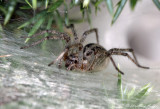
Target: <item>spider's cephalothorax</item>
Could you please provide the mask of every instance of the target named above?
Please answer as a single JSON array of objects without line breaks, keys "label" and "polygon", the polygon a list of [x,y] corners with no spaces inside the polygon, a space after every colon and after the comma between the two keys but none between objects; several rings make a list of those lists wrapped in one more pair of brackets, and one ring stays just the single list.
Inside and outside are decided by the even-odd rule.
[{"label": "spider's cephalothorax", "polygon": [[[56,39],[61,39],[66,41],[66,45],[64,51],[58,56],[56,60],[52,61],[48,66],[50,66],[55,63],[58,63],[59,68],[60,67],[62,63],[63,60],[65,64],[65,66],[67,69],[68,70],[77,70],[88,71],[95,70],[104,63],[105,63],[106,59],[110,59],[116,70],[122,74],[124,74],[123,72],[119,70],[114,61],[112,57],[112,55],[119,55],[126,56],[134,63],[139,67],[147,69],[149,69],[149,67],[145,67],[140,65],[137,60],[135,55],[133,49],[129,48],[128,49],[124,49],[114,48],[107,51],[106,49],[99,45],[98,36],[98,32],[96,28],[94,28],[84,32],[80,40],[78,37],[73,25],[72,23],[69,27],[68,25],[67,28],[71,28],[72,31],[74,36],[74,40],[72,43],[70,37],[67,33],[59,32],[55,30],[46,30],[36,34],[30,37],[31,38],[35,37],[42,34],[47,33],[51,34],[53,36],[48,36],[28,46],[22,47],[20,48],[22,49],[37,45],[38,44],[45,40]],[[95,32],[96,33],[96,37],[97,43],[90,43],[84,46],[83,47],[83,42],[84,42],[88,34],[93,33],[91,32]],[[128,52],[132,53],[133,57],[133,58],[127,53]],[[26,38],[28,38],[27,36]]]}]

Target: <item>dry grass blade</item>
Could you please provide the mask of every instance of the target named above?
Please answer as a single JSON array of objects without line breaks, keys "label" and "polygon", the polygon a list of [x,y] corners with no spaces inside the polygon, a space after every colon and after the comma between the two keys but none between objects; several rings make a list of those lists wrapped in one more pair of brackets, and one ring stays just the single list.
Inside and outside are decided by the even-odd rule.
[{"label": "dry grass blade", "polygon": [[13,55],[11,55],[1,55],[0,57],[9,57]]}]

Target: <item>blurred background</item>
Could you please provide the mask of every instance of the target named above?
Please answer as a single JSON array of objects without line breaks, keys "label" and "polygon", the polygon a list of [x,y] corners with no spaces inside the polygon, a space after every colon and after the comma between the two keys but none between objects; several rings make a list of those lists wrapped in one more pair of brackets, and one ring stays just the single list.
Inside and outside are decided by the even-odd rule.
[{"label": "blurred background", "polygon": [[[43,108],[52,109],[56,108],[65,109],[120,109],[118,108],[127,109],[131,108],[142,109],[159,109],[160,85],[160,38],[159,34],[160,20],[160,4],[159,0],[70,0],[72,1],[66,0],[27,0],[23,1],[19,0],[0,0],[0,93],[0,108],[4,109]],[[72,36],[71,31],[65,28],[64,24],[68,25],[73,23],[74,25],[79,37],[87,30],[94,28],[98,29],[100,45],[101,45],[108,50],[112,48],[133,48],[140,64],[144,66],[150,67],[150,69],[143,69],[139,68],[127,58],[122,56],[113,56],[114,60],[121,70],[126,74],[121,77],[117,75],[119,74],[108,60],[108,65],[102,71],[90,73],[85,73],[73,71],[66,71],[66,69],[58,69],[56,65],[49,67],[47,66],[50,61],[55,59],[63,50],[64,46],[64,42],[55,40],[51,41],[45,41],[41,44],[28,49],[21,50],[20,47],[30,44],[48,35],[49,34],[45,34],[32,39],[24,39],[19,37],[23,36],[27,36],[29,37],[40,31],[48,29],[55,29],[62,32],[66,32]],[[96,43],[94,32],[88,36],[84,45],[90,43]]]}]

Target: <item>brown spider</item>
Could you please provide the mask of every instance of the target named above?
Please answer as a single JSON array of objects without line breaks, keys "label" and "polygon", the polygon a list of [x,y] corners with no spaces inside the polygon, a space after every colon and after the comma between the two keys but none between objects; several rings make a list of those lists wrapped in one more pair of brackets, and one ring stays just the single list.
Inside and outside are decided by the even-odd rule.
[{"label": "brown spider", "polygon": [[[21,47],[21,49],[30,48],[28,47],[34,46],[40,43],[45,40],[56,39],[61,39],[66,41],[66,45],[64,51],[56,58],[57,59],[53,61],[47,66],[51,66],[53,64],[58,62],[58,65],[60,68],[63,60],[65,63],[65,67],[68,69],[66,70],[70,70],[77,69],[75,70],[89,71],[94,70],[98,67],[96,66],[101,66],[105,61],[108,57],[110,59],[116,70],[122,74],[124,74],[123,72],[119,70],[114,61],[112,57],[112,55],[119,55],[126,56],[134,63],[139,67],[147,69],[149,69],[149,67],[145,67],[140,65],[137,60],[135,55],[133,49],[129,48],[128,49],[124,49],[114,48],[107,51],[105,48],[99,45],[98,36],[98,30],[95,28],[89,30],[84,32],[80,40],[79,39],[72,23],[69,27],[68,25],[67,28],[71,28],[72,32],[74,36],[74,40],[71,44],[71,40],[70,37],[67,33],[59,32],[55,30],[46,30],[36,34],[30,37],[31,38],[41,35],[45,33],[52,34],[52,36],[48,36],[28,46]],[[84,42],[88,34],[93,33],[91,32],[95,32],[96,34],[97,45],[96,43],[90,43],[84,46],[83,47],[83,42]],[[133,56],[133,58],[127,53],[125,52],[131,52]],[[24,37],[27,38],[29,37]]]}]

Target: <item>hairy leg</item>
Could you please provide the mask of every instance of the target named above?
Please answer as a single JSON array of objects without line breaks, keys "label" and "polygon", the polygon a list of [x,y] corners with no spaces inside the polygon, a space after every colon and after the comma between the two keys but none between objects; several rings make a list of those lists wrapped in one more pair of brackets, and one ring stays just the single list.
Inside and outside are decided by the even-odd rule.
[{"label": "hairy leg", "polygon": [[[93,32],[97,33],[96,34],[96,38],[98,45],[99,43],[99,39],[97,38],[99,38],[98,34],[98,30],[96,28],[92,28],[94,29],[91,29],[87,31],[84,32],[80,40],[80,44],[81,43],[82,45],[83,43],[85,40],[88,34],[92,33]],[[81,67],[83,60],[83,49],[81,48],[83,48],[83,45],[82,46],[82,47],[79,47],[80,48],[79,53],[79,57],[78,55],[79,59],[79,65],[77,66]]]},{"label": "hairy leg", "polygon": [[[97,55],[94,56],[94,51],[91,50],[91,53],[89,57],[90,57],[91,61],[89,62],[90,64],[86,70],[89,71],[93,69],[93,65],[94,65],[96,58],[97,60]],[[88,60],[88,59],[87,58],[87,60]]]},{"label": "hairy leg", "polygon": [[44,41],[45,40],[55,39],[54,38],[54,36],[48,37],[50,36],[46,37],[35,42],[30,45],[19,48],[21,49],[25,49],[36,45]]},{"label": "hairy leg", "polygon": [[61,58],[58,63],[58,68],[61,68],[62,63],[63,59],[64,58]]},{"label": "hairy leg", "polygon": [[56,58],[57,59],[48,64],[48,66],[52,66],[51,65],[56,63],[58,61],[62,59],[66,52],[67,54],[68,50],[69,49],[66,49]]},{"label": "hairy leg", "polygon": [[43,31],[42,31],[31,36],[30,37],[26,36],[21,36],[21,38],[32,38],[36,37],[40,35],[42,35],[46,33],[55,34],[60,35],[61,34],[65,34],[66,36],[70,36],[66,33],[61,32],[54,30],[45,30]]},{"label": "hairy leg", "polygon": [[[134,63],[139,67],[146,69],[149,69],[149,67],[145,67],[140,65],[138,62],[133,50],[134,49],[122,49],[114,48],[112,49],[111,49],[107,52],[111,55],[121,55],[126,56]],[[123,53],[125,52],[131,52],[133,56],[133,58],[127,53]]]},{"label": "hairy leg", "polygon": [[34,46],[44,41],[45,40],[57,39],[61,39],[66,40],[66,41],[69,46],[70,38],[71,37],[67,37],[63,34],[58,35],[60,36],[48,36],[41,39],[35,42],[30,45],[19,48],[22,49],[28,48]]},{"label": "hairy leg", "polygon": [[74,36],[74,41],[77,41],[78,39],[78,37],[75,29],[73,24],[71,24],[68,26],[66,25],[67,28],[71,28],[72,32]]},{"label": "hairy leg", "polygon": [[[91,64],[90,67],[91,70],[95,68],[97,68],[95,67],[101,65],[101,62],[106,58],[104,53],[98,53],[94,56],[93,60],[94,59]],[[94,54],[93,53],[93,55],[94,55]]]},{"label": "hairy leg", "polygon": [[109,57],[113,65],[117,71],[124,75],[124,73],[120,70],[119,69],[116,65],[112,57],[110,55]]},{"label": "hairy leg", "polygon": [[[103,55],[103,53],[97,58],[99,58],[95,65],[102,65],[102,64],[105,60],[106,59],[105,52]],[[94,65],[93,68],[95,67]]]},{"label": "hairy leg", "polygon": [[23,36],[20,38],[33,38],[37,36],[42,35],[46,33],[49,33],[57,36],[57,39],[62,39],[66,41],[68,44],[70,41],[70,37],[67,33],[59,32],[55,30],[45,30],[43,31],[42,31],[38,33],[34,34],[34,35],[29,37]]},{"label": "hairy leg", "polygon": [[134,63],[139,67],[141,68],[148,69],[150,68],[148,67],[142,66],[133,59],[129,54],[125,53],[119,53],[121,54],[117,53],[115,53],[111,55],[119,55],[126,56]]},{"label": "hairy leg", "polygon": [[99,39],[98,32],[97,28],[92,28],[94,29],[91,29],[87,31],[84,32],[80,41],[80,43],[83,43],[85,40],[88,34],[95,32],[96,36],[97,43],[99,44]]},{"label": "hairy leg", "polygon": [[76,66],[74,65],[76,64],[72,64],[68,66],[67,69],[68,70],[73,70],[71,68]]}]

